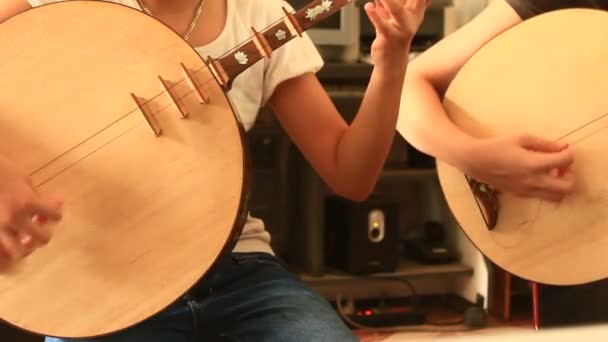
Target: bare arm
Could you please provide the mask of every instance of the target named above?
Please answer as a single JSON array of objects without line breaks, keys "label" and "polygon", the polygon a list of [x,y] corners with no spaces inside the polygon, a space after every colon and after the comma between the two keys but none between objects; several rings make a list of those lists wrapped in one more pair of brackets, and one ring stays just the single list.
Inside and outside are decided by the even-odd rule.
[{"label": "bare arm", "polygon": [[25,0],[0,0],[0,23],[13,16],[19,13],[31,8],[30,4]]},{"label": "bare arm", "polygon": [[[30,185],[29,181],[13,163],[0,155],[0,272],[11,266],[36,248],[47,243],[51,236],[51,231],[43,224],[56,221],[61,218],[60,201],[53,199],[41,198]],[[24,0],[0,0],[0,23],[13,16],[32,7]]]},{"label": "bare arm", "polygon": [[[350,128],[340,115],[316,77],[309,74],[284,82],[275,92],[273,108],[288,133],[298,147],[325,181],[336,193],[354,200],[364,200],[372,191],[394,137],[400,93],[403,79],[398,74],[396,78],[375,71],[358,114]],[[294,97],[287,94],[299,94]]]},{"label": "bare arm", "polygon": [[399,132],[414,146],[421,151],[461,168],[465,168],[466,157],[471,146],[476,142],[449,121],[441,104],[441,100],[450,83],[463,65],[477,50],[496,35],[520,22],[520,18],[508,4],[501,0],[492,3],[479,15],[459,30],[438,43],[417,58],[411,63],[405,83],[404,90],[404,99],[397,127]]},{"label": "bare arm", "polygon": [[375,66],[361,105],[355,119],[351,125],[347,125],[314,75],[308,74],[286,81],[277,87],[270,101],[274,111],[285,129],[305,156],[325,181],[336,193],[354,200],[364,200],[372,192],[379,174],[383,166],[394,137],[402,87],[406,69],[411,41],[423,18],[428,0],[380,0],[375,10],[369,2],[366,6],[366,10],[377,30],[377,37],[372,46],[372,56],[375,61]]},{"label": "bare arm", "polygon": [[452,165],[471,176],[492,186],[499,190],[512,192],[524,196],[536,197],[557,202],[574,189],[574,178],[569,169],[573,161],[573,153],[567,145],[546,140],[526,133],[514,132],[500,136],[486,139],[476,139],[466,134],[452,123],[447,116],[441,101],[450,83],[460,69],[477,50],[498,34],[523,21],[505,0],[495,0],[483,12],[458,31],[447,37],[420,56],[410,65],[403,90],[401,109],[397,127],[399,133],[417,149]]}]

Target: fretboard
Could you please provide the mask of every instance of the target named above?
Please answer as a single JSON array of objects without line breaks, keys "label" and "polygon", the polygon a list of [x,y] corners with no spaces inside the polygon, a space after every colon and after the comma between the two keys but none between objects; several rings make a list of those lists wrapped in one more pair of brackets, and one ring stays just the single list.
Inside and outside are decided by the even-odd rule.
[{"label": "fretboard", "polygon": [[217,80],[225,89],[229,89],[235,77],[263,58],[269,58],[273,52],[291,40],[299,36],[317,23],[327,18],[353,0],[315,0],[293,13],[283,9],[285,16],[273,25],[258,32],[256,28],[252,28],[252,37],[220,57],[214,60],[209,58],[208,63]]}]

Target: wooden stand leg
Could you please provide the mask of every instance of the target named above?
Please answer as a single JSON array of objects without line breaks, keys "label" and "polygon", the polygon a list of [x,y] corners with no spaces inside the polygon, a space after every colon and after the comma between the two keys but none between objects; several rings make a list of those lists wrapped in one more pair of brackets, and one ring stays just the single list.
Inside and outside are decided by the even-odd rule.
[{"label": "wooden stand leg", "polygon": [[506,322],[511,320],[511,289],[512,275],[494,264],[494,270],[492,290],[489,312],[496,317],[501,319]]},{"label": "wooden stand leg", "polygon": [[534,329],[537,330],[539,329],[539,323],[538,302],[538,284],[534,282],[532,282],[532,299],[533,321]]}]

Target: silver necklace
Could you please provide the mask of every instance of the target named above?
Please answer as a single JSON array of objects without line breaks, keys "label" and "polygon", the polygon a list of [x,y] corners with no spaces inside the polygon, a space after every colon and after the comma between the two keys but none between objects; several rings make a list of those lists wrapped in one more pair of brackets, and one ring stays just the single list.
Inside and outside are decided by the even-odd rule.
[{"label": "silver necklace", "polygon": [[[201,15],[203,6],[206,0],[200,0],[198,5],[197,8],[194,13],[193,18],[186,32],[183,36],[184,40],[188,41],[190,35],[196,26],[197,23],[200,16]],[[137,0],[138,3],[141,8],[147,15],[152,16],[154,16],[153,15],[149,8],[144,4],[143,0]]]}]

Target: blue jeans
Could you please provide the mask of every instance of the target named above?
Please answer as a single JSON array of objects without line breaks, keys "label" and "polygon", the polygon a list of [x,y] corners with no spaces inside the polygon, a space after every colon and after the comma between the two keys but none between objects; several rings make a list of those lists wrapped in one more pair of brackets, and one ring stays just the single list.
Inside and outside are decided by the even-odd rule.
[{"label": "blue jeans", "polygon": [[298,279],[287,271],[286,267],[276,258],[266,253],[233,253],[221,261],[216,268],[185,296],[160,313],[137,325],[116,334],[87,340],[68,340],[46,337],[46,342],[80,341],[93,342],[181,342],[223,341],[227,342],[256,341],[272,342],[276,341],[303,342],[343,342],[358,341],[327,301],[312,291]]}]

